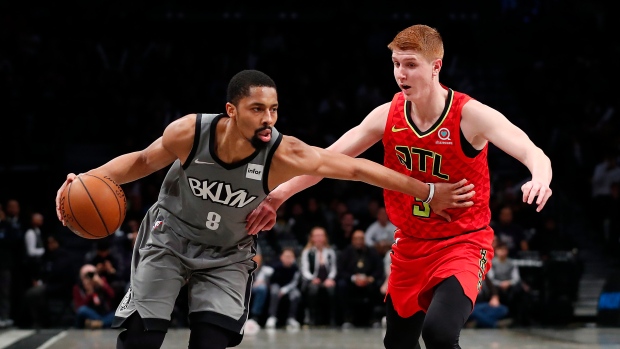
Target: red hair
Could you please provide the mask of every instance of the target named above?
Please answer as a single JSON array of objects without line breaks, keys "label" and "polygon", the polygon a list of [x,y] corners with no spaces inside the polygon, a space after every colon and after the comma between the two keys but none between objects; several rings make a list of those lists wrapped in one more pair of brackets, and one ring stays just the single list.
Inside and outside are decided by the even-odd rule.
[{"label": "red hair", "polygon": [[429,60],[442,59],[444,54],[443,41],[439,32],[435,29],[425,25],[413,25],[399,32],[388,46],[389,50],[412,50],[416,51]]}]

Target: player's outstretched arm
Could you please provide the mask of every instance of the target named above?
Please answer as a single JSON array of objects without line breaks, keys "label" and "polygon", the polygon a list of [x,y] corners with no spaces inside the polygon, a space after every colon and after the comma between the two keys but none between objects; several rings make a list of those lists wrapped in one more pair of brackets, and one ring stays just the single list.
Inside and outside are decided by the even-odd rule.
[{"label": "player's outstretched arm", "polygon": [[[377,107],[366,116],[362,122],[345,133],[335,142],[326,149],[353,157],[357,157],[376,143],[381,140],[385,126],[391,103],[386,103]],[[291,179],[274,190],[269,196],[273,201],[278,206],[292,196],[297,193],[318,183],[324,177],[312,175],[303,175]]]},{"label": "player's outstretched arm", "polygon": [[[269,187],[272,188],[298,175],[310,175],[345,180],[361,181],[379,187],[404,193],[424,200],[428,199],[431,192],[428,184],[390,169],[367,159],[355,158],[332,151],[310,146],[295,138],[285,136],[274,155],[269,175]],[[445,183],[435,184],[435,194],[431,206],[439,214],[449,219],[448,215],[442,210],[446,208],[469,207],[473,205],[473,201],[468,201],[475,193],[471,190],[474,186],[461,184]]]},{"label": "player's outstretched arm", "polygon": [[[354,157],[358,156],[380,140],[382,137],[390,107],[390,102],[377,107],[368,114],[360,124],[346,132],[335,142],[326,149]],[[295,194],[318,183],[324,177],[318,176],[306,175],[302,175],[293,178],[288,181],[283,183],[270,193],[266,200],[261,203],[257,208],[248,215],[247,220],[246,228],[250,234],[257,234],[259,231],[271,229],[275,223],[276,215],[276,211],[281,204]]]},{"label": "player's outstretched arm", "polygon": [[471,100],[464,105],[462,112],[462,121],[461,126],[464,133],[472,136],[474,146],[481,141],[488,141],[524,164],[530,171],[532,178],[522,186],[523,196],[523,201],[532,204],[535,200],[537,211],[541,211],[552,193],[550,186],[552,171],[550,160],[540,148],[536,146],[524,132],[512,123],[503,115],[497,111],[475,100]]},{"label": "player's outstretched arm", "polygon": [[[163,135],[143,150],[121,155],[113,159],[101,166],[86,172],[93,174],[103,175],[107,176],[116,182],[122,184],[137,180],[153,173],[165,167],[170,164],[178,158],[185,161],[190,152],[192,147],[195,130],[196,114],[190,114],[173,122],[165,128]],[[56,208],[58,219],[62,221],[62,217],[59,210],[59,204],[62,193],[67,185],[74,180],[76,176],[74,173],[70,173],[57,192],[56,201]]]}]

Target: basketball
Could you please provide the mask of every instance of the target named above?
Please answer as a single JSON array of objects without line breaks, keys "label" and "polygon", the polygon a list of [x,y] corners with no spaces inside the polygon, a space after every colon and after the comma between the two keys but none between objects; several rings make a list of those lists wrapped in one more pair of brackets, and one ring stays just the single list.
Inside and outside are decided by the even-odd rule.
[{"label": "basketball", "polygon": [[114,233],[121,225],[125,218],[127,205],[124,192],[120,186],[107,176],[103,177],[89,174],[80,174],[64,190],[60,199],[60,210],[67,227],[77,235],[87,239],[98,239],[106,237]]}]

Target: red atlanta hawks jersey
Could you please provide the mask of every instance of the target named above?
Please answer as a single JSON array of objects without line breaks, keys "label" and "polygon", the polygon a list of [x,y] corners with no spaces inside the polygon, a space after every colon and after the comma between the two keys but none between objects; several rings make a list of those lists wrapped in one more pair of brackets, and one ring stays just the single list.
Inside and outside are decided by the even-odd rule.
[{"label": "red atlanta hawks jersey", "polygon": [[451,223],[432,212],[429,205],[423,202],[426,198],[416,198],[396,191],[384,190],[384,201],[390,221],[406,235],[424,239],[434,239],[450,237],[483,229],[489,225],[490,219],[489,197],[490,193],[490,183],[487,159],[488,144],[480,151],[475,150],[465,139],[460,129],[461,111],[464,104],[472,98],[467,95],[449,89],[445,107],[440,117],[433,126],[423,132],[415,125],[410,114],[411,102],[406,101],[402,92],[396,93],[392,101],[383,137],[384,151],[384,165],[392,169],[425,182],[457,182],[465,178],[474,185],[475,194],[472,207],[447,210],[451,217]]}]

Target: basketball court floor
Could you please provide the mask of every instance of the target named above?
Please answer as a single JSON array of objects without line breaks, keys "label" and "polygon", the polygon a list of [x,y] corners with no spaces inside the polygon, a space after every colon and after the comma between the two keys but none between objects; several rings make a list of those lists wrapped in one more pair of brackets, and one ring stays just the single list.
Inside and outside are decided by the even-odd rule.
[{"label": "basketball court floor", "polygon": [[[500,329],[496,330],[464,329],[461,335],[461,347],[465,349],[511,349],[515,348],[542,349],[576,348],[591,349],[620,349],[620,328],[580,328],[576,329]],[[263,330],[257,334],[250,336],[246,335],[243,341],[237,348],[242,349],[304,349],[308,348],[335,349],[383,349],[382,340],[384,332],[380,329],[359,329],[347,330],[325,329],[302,329],[296,332],[289,332],[283,329],[272,331]],[[43,330],[39,331],[15,329],[0,330],[0,349],[114,349],[118,332],[114,330]],[[190,332],[185,329],[175,329],[168,332],[162,348],[186,348]]]}]

